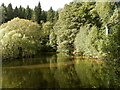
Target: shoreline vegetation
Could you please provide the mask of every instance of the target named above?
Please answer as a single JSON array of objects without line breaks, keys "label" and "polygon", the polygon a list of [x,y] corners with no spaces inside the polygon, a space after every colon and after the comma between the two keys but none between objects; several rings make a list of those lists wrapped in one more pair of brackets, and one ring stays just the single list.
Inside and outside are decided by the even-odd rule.
[{"label": "shoreline vegetation", "polygon": [[39,3],[33,10],[28,7],[26,9],[21,6],[18,8],[13,9],[11,4],[9,4],[7,8],[4,4],[1,5],[0,10],[3,14],[2,15],[3,19],[0,26],[0,43],[2,47],[0,49],[2,51],[2,55],[3,61],[5,60],[17,58],[26,58],[33,57],[38,54],[41,53],[45,52],[66,53],[70,54],[74,56],[80,56],[92,58],[98,58],[98,60],[102,60],[106,59],[108,60],[119,61],[120,59],[120,3],[118,2],[81,2],[83,3],[73,1],[69,4],[64,6],[61,10],[55,11],[51,8],[47,11],[42,10],[40,2]]}]

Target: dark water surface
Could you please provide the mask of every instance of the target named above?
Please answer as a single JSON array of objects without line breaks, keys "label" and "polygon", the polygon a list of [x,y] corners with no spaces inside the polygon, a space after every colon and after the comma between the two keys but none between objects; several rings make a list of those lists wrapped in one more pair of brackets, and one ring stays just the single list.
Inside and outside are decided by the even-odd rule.
[{"label": "dark water surface", "polygon": [[34,58],[30,58],[18,60],[3,62],[3,66],[2,71],[3,69],[2,82],[2,87],[5,88],[108,88],[110,87],[115,88],[119,88],[120,86],[120,67],[119,63],[102,61],[94,59],[83,58],[79,56],[73,56],[67,55],[63,53],[56,54],[54,53],[47,53],[45,54],[39,55],[39,57]]}]

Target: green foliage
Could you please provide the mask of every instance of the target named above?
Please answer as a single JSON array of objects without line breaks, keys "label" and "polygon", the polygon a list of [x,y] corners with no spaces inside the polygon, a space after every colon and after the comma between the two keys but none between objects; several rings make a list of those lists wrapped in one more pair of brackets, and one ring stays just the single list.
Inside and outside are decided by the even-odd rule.
[{"label": "green foliage", "polygon": [[62,9],[59,15],[59,18],[55,26],[54,27],[54,31],[57,37],[56,40],[57,38],[57,46],[58,44],[57,49],[57,51],[70,52],[72,52],[74,48],[73,41],[74,43],[74,39],[76,35],[76,32],[77,34],[79,28],[80,28],[81,23],[80,22],[79,15],[75,12],[79,11],[79,7],[81,6],[81,3],[71,3],[70,5],[66,5],[63,10]]},{"label": "green foliage", "polygon": [[13,10],[14,12],[13,17],[15,18],[16,17],[23,18],[24,20],[25,16],[25,7],[24,9],[21,5],[18,9],[17,7]]},{"label": "green foliage", "polygon": [[50,34],[50,30],[54,29],[53,28],[53,23],[52,23],[48,21],[49,22],[44,23],[43,26],[44,33],[48,35]]},{"label": "green foliage", "polygon": [[54,49],[52,50],[57,50],[57,42],[56,37],[57,37],[55,33],[53,32],[55,31],[52,31],[49,36],[49,42],[50,46]]},{"label": "green foliage", "polygon": [[41,49],[43,51],[50,51],[51,48],[49,44],[49,38],[51,31],[52,33],[53,27],[53,23],[49,22],[45,22],[47,23],[43,23],[42,26],[41,35],[40,42],[42,46]]},{"label": "green foliage", "polygon": [[33,20],[33,21],[39,23],[37,24],[42,24],[43,21],[44,23],[48,21],[49,21],[55,24],[58,19],[58,15],[59,17],[58,12],[59,11],[54,11],[52,8],[52,6],[49,11],[46,11],[42,10],[40,2],[39,2],[37,6],[36,5],[34,9],[35,10],[31,9],[28,5],[27,8],[25,8],[20,5],[19,9],[16,5],[15,9],[12,8],[12,4],[9,4],[7,8],[4,4],[4,3],[0,6],[4,8],[0,8],[3,9],[1,12],[3,16],[2,17],[1,19],[5,19],[0,21],[3,21],[0,23],[4,23],[8,21],[9,21],[14,18],[17,17],[24,19]]},{"label": "green foliage", "polygon": [[105,39],[106,42],[105,43],[103,46],[104,49],[103,49],[105,53],[106,53],[108,58],[112,60],[115,59],[119,60],[120,58],[119,54],[120,56],[120,39],[119,41],[120,33],[120,14],[119,16],[120,11],[120,7],[116,5],[115,7],[116,7],[114,10],[113,14],[110,19],[109,21],[111,22],[108,24],[109,32],[109,34]]},{"label": "green foliage", "polygon": [[41,6],[40,1],[38,5],[39,6],[35,6],[32,17],[32,20],[38,23],[39,25],[40,23],[40,22],[42,19],[41,20],[42,16]]},{"label": "green foliage", "polygon": [[0,24],[4,23],[6,18],[6,8],[4,6],[0,6]]},{"label": "green foliage", "polygon": [[112,14],[113,14],[113,10],[115,9],[115,2],[97,2],[96,5],[96,9],[101,19],[104,24],[109,22],[109,20]]},{"label": "green foliage", "polygon": [[7,19],[8,21],[14,18],[13,15],[13,11],[12,4],[10,3],[7,8]]},{"label": "green foliage", "polygon": [[40,35],[40,26],[37,24],[27,20],[16,18],[12,20],[11,21],[0,26],[0,43],[2,44],[2,48],[1,48],[3,56],[3,59],[6,58],[14,57],[15,58],[19,56],[21,54],[23,55],[21,56],[30,55],[36,54],[38,49],[39,49],[40,45],[41,45],[39,41]]},{"label": "green foliage", "polygon": [[[56,35],[56,43],[57,51],[70,52],[79,53],[77,54],[90,56],[105,57],[110,57],[113,59],[119,59],[119,53],[120,41],[118,40],[119,38],[119,25],[120,19],[119,10],[120,10],[118,5],[114,2],[82,2],[84,3],[77,2],[73,2],[68,5],[65,5],[65,6],[61,11],[59,15],[59,18],[54,28],[53,36]],[[104,33],[108,33],[110,35],[108,35]]]},{"label": "green foliage", "polygon": [[14,12],[14,17],[19,17],[19,12],[17,7],[15,7]]},{"label": "green foliage", "polygon": [[23,18],[23,9],[21,5],[18,10],[19,18]]},{"label": "green foliage", "polygon": [[55,11],[54,19],[54,23],[56,23],[59,17],[59,15],[58,11]]},{"label": "green foliage", "polygon": [[119,24],[115,24],[117,25],[112,26],[111,30],[112,28],[112,34],[108,35],[110,36],[106,38],[105,41],[106,41],[104,47],[103,45],[104,49],[103,49],[105,53],[106,53],[108,58],[111,60],[115,59],[119,60],[120,58],[119,54],[120,56],[120,39],[119,41],[120,33],[120,25]]},{"label": "green foliage", "polygon": [[[120,35],[120,24],[120,14],[119,16],[120,10],[119,3],[115,2],[79,2],[79,0],[74,0],[74,2],[72,2],[68,5],[66,4],[64,8],[58,13],[58,11],[54,11],[51,6],[51,8],[47,11],[42,11],[40,3],[35,7],[33,11],[28,6],[26,9],[21,6],[18,8],[16,7],[13,11],[11,3],[9,4],[7,8],[3,5],[2,4],[2,9],[0,6],[0,10],[2,10],[3,20],[1,21],[6,21],[10,20],[14,17],[26,18],[27,19],[31,20],[31,19],[41,25],[42,25],[42,30],[37,33],[38,34],[30,32],[35,30],[31,28],[32,24],[30,26],[23,21],[24,24],[20,23],[20,25],[16,25],[19,23],[15,20],[17,19],[11,21],[11,24],[9,21],[7,26],[3,25],[2,24],[1,32],[1,41],[5,48],[12,47],[13,44],[9,44],[12,46],[7,45],[7,43],[11,41],[12,39],[14,43],[17,43],[14,45],[22,47],[21,45],[23,45],[22,39],[24,35],[23,35],[23,31],[30,29],[29,30],[29,31],[24,32],[24,34],[28,36],[32,35],[36,37],[39,37],[39,39],[32,38],[34,40],[29,42],[28,38],[25,38],[24,43],[24,45],[26,41],[27,43],[26,47],[30,44],[29,48],[33,48],[36,52],[37,49],[33,46],[35,45],[36,41],[39,48],[38,50],[44,50],[52,48],[53,49],[58,51],[59,52],[67,52],[71,53],[73,52],[82,55],[92,56],[103,57],[108,57],[112,59],[120,59],[120,43],[119,39]],[[4,50],[7,50],[4,52],[9,52],[9,48]],[[18,47],[14,51],[21,50],[21,48],[17,49]],[[11,37],[10,35],[5,33],[11,32],[10,33]],[[19,30],[23,30],[22,32],[18,32]],[[31,45],[31,42],[35,43]],[[31,53],[32,51],[27,50]],[[6,20],[6,16],[7,14],[7,18]],[[16,29],[18,30],[16,33]],[[14,10],[14,15],[13,13]],[[18,54],[20,53],[15,53]]]},{"label": "green foliage", "polygon": [[[85,41],[87,37],[88,33],[87,31],[88,29],[84,26],[85,27],[81,27],[80,30],[80,31],[76,36],[74,44],[76,49],[75,52],[80,52],[78,53],[84,54],[85,50],[85,46],[86,42]],[[83,47],[84,47],[84,48],[83,49]]]},{"label": "green foliage", "polygon": [[55,13],[53,9],[52,8],[51,6],[49,10],[48,9],[47,17],[47,21],[53,22],[54,20],[54,15]]},{"label": "green foliage", "polygon": [[32,11],[29,7],[28,5],[25,12],[25,18],[29,20],[31,20],[32,15]]},{"label": "green foliage", "polygon": [[101,39],[98,32],[98,28],[95,26],[94,26],[90,28],[89,25],[85,25],[87,26],[84,26],[80,28],[80,32],[76,35],[75,42],[74,43],[76,51],[75,49],[75,51],[77,54],[91,56],[104,56],[105,55],[102,50],[103,42],[102,37]]},{"label": "green foliage", "polygon": [[42,13],[42,19],[45,23],[47,20],[47,12],[43,10]]}]

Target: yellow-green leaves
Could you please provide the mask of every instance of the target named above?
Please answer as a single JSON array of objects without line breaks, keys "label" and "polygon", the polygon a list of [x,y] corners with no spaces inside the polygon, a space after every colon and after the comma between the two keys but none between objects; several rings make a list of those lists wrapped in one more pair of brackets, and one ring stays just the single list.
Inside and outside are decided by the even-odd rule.
[{"label": "yellow-green leaves", "polygon": [[20,53],[19,48],[22,48],[22,53],[24,53],[24,55],[36,54],[34,53],[38,50],[35,49],[39,47],[36,47],[40,45],[35,46],[37,45],[35,44],[39,44],[39,40],[41,31],[40,30],[40,26],[36,23],[30,22],[32,21],[16,18],[12,20],[7,23],[4,24],[0,26],[0,41],[2,45],[3,50],[2,51],[3,55],[3,59],[5,58],[14,57],[18,57],[19,53]]}]

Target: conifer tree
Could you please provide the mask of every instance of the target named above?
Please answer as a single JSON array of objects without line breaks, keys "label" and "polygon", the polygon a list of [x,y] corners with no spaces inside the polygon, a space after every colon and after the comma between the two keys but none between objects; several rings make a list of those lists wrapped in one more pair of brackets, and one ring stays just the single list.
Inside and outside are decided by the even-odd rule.
[{"label": "conifer tree", "polygon": [[7,8],[3,2],[1,6],[5,9],[5,13],[7,9]]},{"label": "conifer tree", "polygon": [[32,11],[29,7],[28,5],[25,11],[25,18],[30,20],[32,16]]},{"label": "conifer tree", "polygon": [[47,17],[47,21],[53,22],[54,20],[54,11],[51,6],[49,10],[48,9]]},{"label": "conifer tree", "polygon": [[2,24],[2,23],[6,22],[6,5],[5,7],[4,2],[0,7],[0,24]]},{"label": "conifer tree", "polygon": [[10,3],[7,8],[7,21],[11,20],[11,18],[12,20],[14,16],[13,15],[13,11],[12,4]]},{"label": "conifer tree", "polygon": [[3,2],[1,6],[5,7],[6,9],[6,7]]},{"label": "conifer tree", "polygon": [[19,16],[19,12],[17,7],[15,7],[14,12],[14,17],[18,17]]},{"label": "conifer tree", "polygon": [[18,10],[19,18],[25,18],[25,10],[21,5]]},{"label": "conifer tree", "polygon": [[38,5],[39,6],[35,6],[32,17],[32,20],[37,22],[39,25],[41,20],[42,20],[42,17],[41,12],[42,14],[41,10],[41,6],[40,1]]},{"label": "conifer tree", "polygon": [[25,19],[25,8],[22,8],[22,18]]},{"label": "conifer tree", "polygon": [[46,21],[47,18],[47,12],[43,10],[42,13],[42,19],[45,23],[47,20]]},{"label": "conifer tree", "polygon": [[36,5],[32,13],[32,20],[35,22],[39,22],[37,16],[37,8]]},{"label": "conifer tree", "polygon": [[56,23],[59,17],[59,15],[58,11],[56,11],[54,17],[54,23]]},{"label": "conifer tree", "polygon": [[40,2],[39,1],[37,8],[38,20],[39,21],[43,20],[42,19],[41,15],[42,17],[42,11]]},{"label": "conifer tree", "polygon": [[18,11],[19,15],[19,18],[22,18],[22,6],[20,6]]}]

